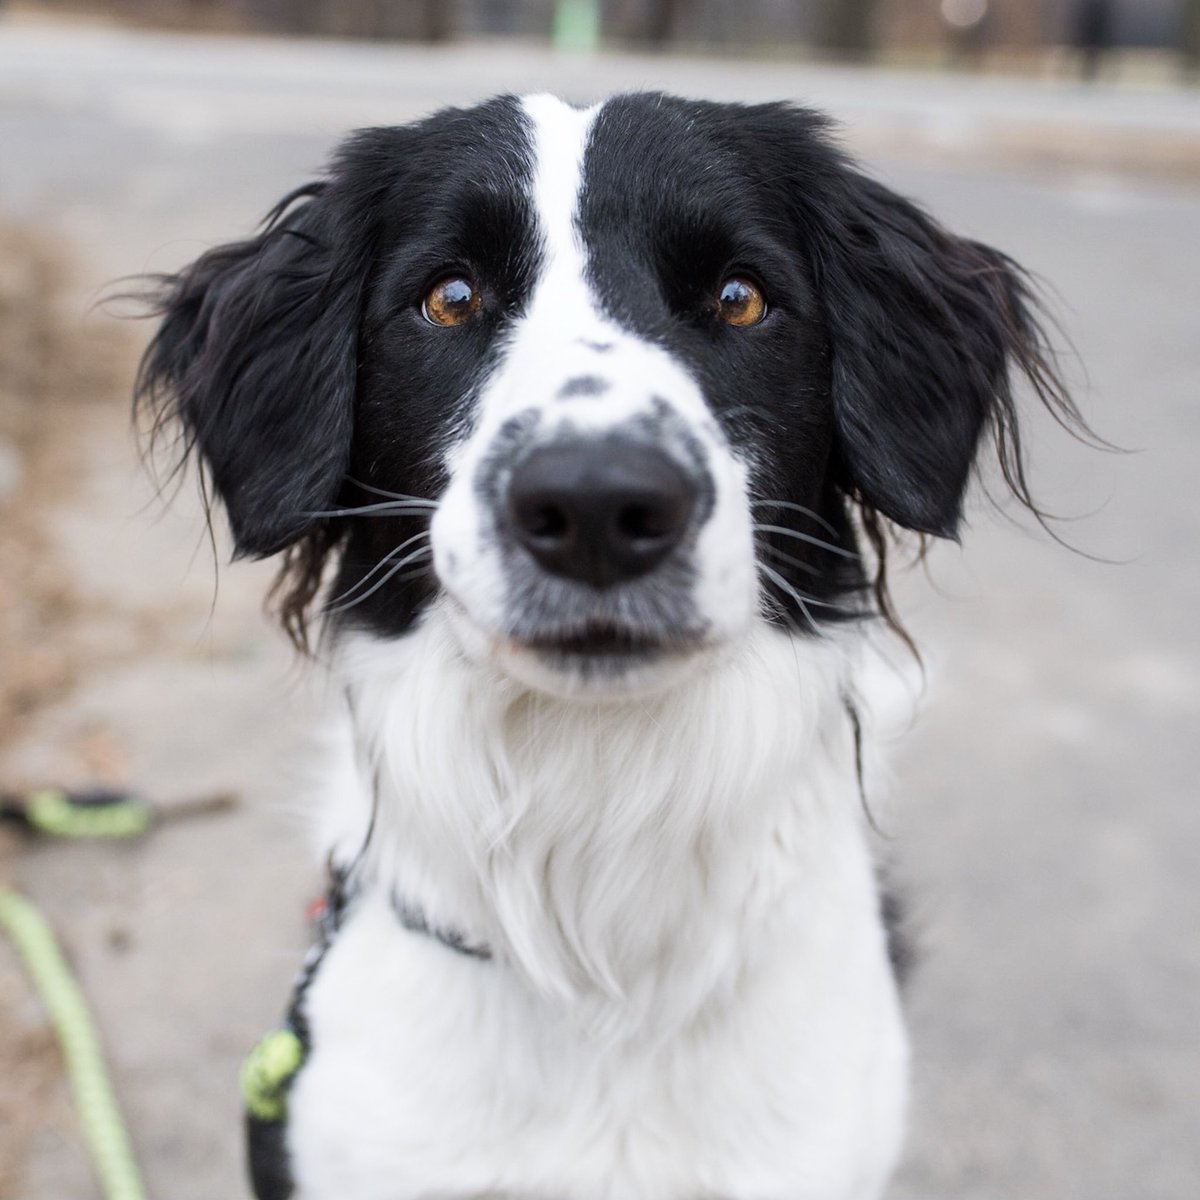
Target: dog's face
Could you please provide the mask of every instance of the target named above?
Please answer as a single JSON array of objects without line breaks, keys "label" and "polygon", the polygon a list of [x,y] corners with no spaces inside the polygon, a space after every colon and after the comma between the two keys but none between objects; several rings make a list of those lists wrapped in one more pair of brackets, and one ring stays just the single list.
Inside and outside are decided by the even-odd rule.
[{"label": "dog's face", "polygon": [[1019,275],[1002,254],[948,235],[915,208],[852,170],[824,141],[818,117],[782,106],[740,107],[633,94],[581,111],[548,97],[506,98],[399,129],[365,131],[346,144],[327,182],[302,190],[258,239],[211,252],[167,287],[164,323],[145,361],[143,389],[174,402],[228,509],[239,551],[262,556],[296,544],[341,552],[330,608],[339,622],[399,636],[435,601],[447,605],[466,651],[541,689],[601,694],[662,685],[766,619],[805,633],[868,610],[853,512],[925,533],[953,535],[978,439],[987,422],[1011,429],[1006,360],[1042,364]]},{"label": "dog's face", "polygon": [[[446,482],[432,526],[433,564],[468,646],[538,686],[622,687],[674,676],[678,667],[742,634],[760,610],[753,527],[771,515],[750,509],[754,448],[742,431],[755,397],[794,394],[772,417],[798,452],[786,499],[814,509],[831,447],[827,339],[803,261],[772,236],[769,196],[757,194],[733,156],[697,170],[698,146],[679,139],[682,113],[626,102],[581,112],[547,96],[514,105],[513,156],[521,166],[515,204],[512,184],[468,188],[438,254],[442,278],[401,303],[412,329],[399,329],[381,313],[378,344],[396,346],[379,388],[392,396],[414,362],[427,361],[434,341],[464,348],[445,391],[467,403],[463,418],[444,443]],[[479,242],[463,246],[462,233],[482,214]],[[421,276],[404,265],[396,273],[409,286]]]}]

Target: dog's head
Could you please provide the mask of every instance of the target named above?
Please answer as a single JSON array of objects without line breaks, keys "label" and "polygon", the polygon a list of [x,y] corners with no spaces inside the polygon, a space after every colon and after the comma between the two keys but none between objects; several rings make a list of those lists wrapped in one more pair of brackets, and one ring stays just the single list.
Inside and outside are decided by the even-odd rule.
[{"label": "dog's head", "polygon": [[884,525],[953,538],[972,466],[985,431],[993,432],[1014,489],[1025,499],[1008,373],[1014,363],[1053,407],[1072,413],[1048,368],[1020,269],[995,249],[950,235],[917,208],[858,172],[827,142],[821,117],[782,104],[746,107],[631,94],[583,111],[548,97],[504,98],[402,127],[363,131],[346,142],[326,179],[289,196],[256,239],[212,251],[163,286],[163,322],[145,358],[139,392],[165,416],[179,418],[227,510],[238,552],[258,557],[288,551],[289,615],[299,620],[329,561],[338,564],[326,608],[335,623],[398,636],[435,602],[451,611],[465,650],[542,689],[605,692],[661,682],[767,619],[806,634],[873,609],[860,535],[880,546]]}]

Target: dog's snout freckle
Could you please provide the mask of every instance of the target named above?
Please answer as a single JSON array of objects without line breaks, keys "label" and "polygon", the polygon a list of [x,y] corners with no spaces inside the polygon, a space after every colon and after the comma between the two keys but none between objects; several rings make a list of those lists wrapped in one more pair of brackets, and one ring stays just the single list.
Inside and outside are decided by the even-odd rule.
[{"label": "dog's snout freckle", "polygon": [[579,397],[593,397],[601,395],[608,391],[611,385],[609,381],[599,376],[593,375],[582,375],[570,379],[559,388],[558,399],[563,400]]}]

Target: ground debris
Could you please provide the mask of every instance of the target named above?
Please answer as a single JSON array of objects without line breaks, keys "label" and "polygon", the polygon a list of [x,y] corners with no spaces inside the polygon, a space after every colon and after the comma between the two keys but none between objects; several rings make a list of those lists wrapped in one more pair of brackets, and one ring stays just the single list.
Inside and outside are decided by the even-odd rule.
[{"label": "ground debris", "polygon": [[4,476],[0,490],[0,747],[18,736],[34,713],[66,694],[80,671],[82,649],[74,638],[83,602],[54,550],[45,525],[46,515],[70,495],[78,455],[77,420],[81,405],[125,403],[132,350],[128,343],[114,344],[77,315],[68,315],[66,266],[48,239],[31,230],[0,224],[0,462]]}]

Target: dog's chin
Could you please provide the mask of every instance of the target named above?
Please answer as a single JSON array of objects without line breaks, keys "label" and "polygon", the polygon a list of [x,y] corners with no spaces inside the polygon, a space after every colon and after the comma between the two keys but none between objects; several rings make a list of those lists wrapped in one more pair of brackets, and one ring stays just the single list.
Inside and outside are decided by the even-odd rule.
[{"label": "dog's chin", "polygon": [[660,693],[683,682],[715,654],[717,646],[699,634],[654,636],[598,621],[567,633],[549,633],[518,636],[508,632],[490,632],[474,621],[465,609],[456,604],[452,609],[452,623],[467,656],[486,663],[531,690],[565,699],[586,700],[619,700]]}]

